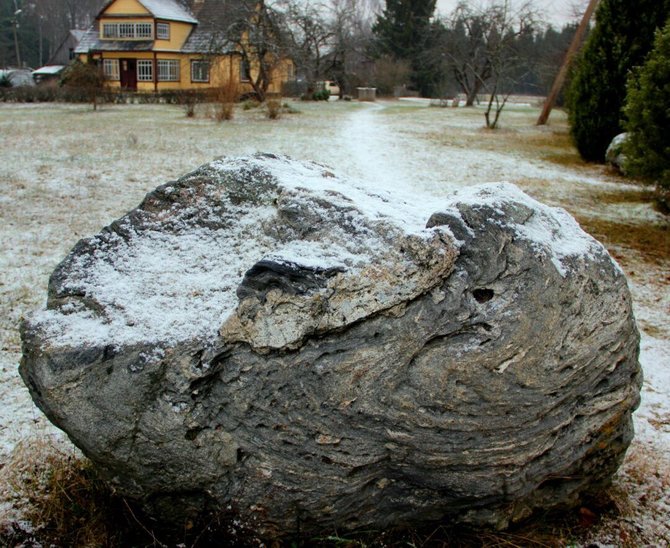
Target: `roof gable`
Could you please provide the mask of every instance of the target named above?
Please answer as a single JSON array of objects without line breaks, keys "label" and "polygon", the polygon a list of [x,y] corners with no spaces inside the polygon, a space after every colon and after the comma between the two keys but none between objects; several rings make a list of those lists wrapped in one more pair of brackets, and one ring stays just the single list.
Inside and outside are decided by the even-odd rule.
[{"label": "roof gable", "polygon": [[158,19],[162,19],[192,23],[197,24],[198,20],[191,15],[184,6],[174,0],[139,0],[140,3]]},{"label": "roof gable", "polygon": [[[176,0],[134,0],[134,4],[139,8],[143,8],[142,12],[150,13],[154,18],[159,19],[197,24],[198,22],[188,10],[180,3]],[[107,14],[108,9],[120,0],[110,0],[104,6],[97,16],[98,20],[102,16]],[[114,15],[114,12],[107,15]]]}]

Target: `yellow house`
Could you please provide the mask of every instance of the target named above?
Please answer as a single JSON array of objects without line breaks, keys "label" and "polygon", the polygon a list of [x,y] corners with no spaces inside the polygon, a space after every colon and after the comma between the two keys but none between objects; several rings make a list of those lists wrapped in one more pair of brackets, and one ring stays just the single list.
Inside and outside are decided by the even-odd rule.
[{"label": "yellow house", "polygon": [[[76,52],[82,61],[92,60],[100,64],[111,87],[135,91],[153,92],[182,89],[195,90],[224,86],[229,83],[239,84],[240,94],[252,92],[251,80],[254,76],[255,69],[241,54],[236,41],[227,39],[225,32],[232,24],[237,0],[192,0],[190,8],[176,0],[112,0],[106,3],[77,47]],[[272,66],[271,82],[268,92],[279,93],[284,82],[292,79],[293,65],[290,60],[284,59]]]}]

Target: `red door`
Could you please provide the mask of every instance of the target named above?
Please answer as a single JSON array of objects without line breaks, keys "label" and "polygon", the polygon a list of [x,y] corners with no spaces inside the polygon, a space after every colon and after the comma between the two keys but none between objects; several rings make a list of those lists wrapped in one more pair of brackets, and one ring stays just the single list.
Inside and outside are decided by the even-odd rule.
[{"label": "red door", "polygon": [[136,59],[120,59],[120,78],[121,88],[131,90],[137,90],[137,74]]}]

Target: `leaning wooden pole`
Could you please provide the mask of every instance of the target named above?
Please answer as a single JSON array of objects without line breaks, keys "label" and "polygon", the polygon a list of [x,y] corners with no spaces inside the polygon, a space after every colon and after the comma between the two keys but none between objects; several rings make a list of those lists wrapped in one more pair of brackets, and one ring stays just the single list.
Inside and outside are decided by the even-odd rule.
[{"label": "leaning wooden pole", "polygon": [[581,44],[593,14],[598,4],[599,0],[590,0],[589,4],[585,12],[571,44],[567,52],[563,63],[556,77],[550,92],[546,100],[542,111],[537,121],[537,125],[542,125],[546,124],[560,91],[563,86],[573,59]]}]

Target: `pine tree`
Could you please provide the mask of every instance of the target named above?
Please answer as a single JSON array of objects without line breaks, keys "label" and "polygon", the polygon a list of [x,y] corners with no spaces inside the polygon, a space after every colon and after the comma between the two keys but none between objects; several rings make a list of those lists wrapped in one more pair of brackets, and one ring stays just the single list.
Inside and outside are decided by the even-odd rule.
[{"label": "pine tree", "polygon": [[423,95],[430,95],[432,79],[431,70],[426,70],[426,59],[424,54],[430,47],[433,34],[432,19],[436,5],[436,0],[387,0],[385,9],[377,19],[372,29],[375,36],[375,56],[379,58],[387,56],[399,61],[403,60],[409,62],[412,68],[412,82]]},{"label": "pine tree", "polygon": [[663,26],[670,12],[670,0],[602,0],[596,14],[596,24],[577,63],[569,92],[569,103],[571,131],[578,149],[583,158],[590,161],[603,161],[606,150],[613,137],[623,131],[622,109],[625,101],[627,77],[631,69],[642,64],[652,47],[654,32]]},{"label": "pine tree", "polygon": [[629,136],[624,146],[624,152],[627,159],[626,168],[629,173],[649,179],[670,190],[670,23],[670,19],[663,30],[657,33],[653,50],[642,68],[630,79],[625,113],[628,119],[626,126]]}]

